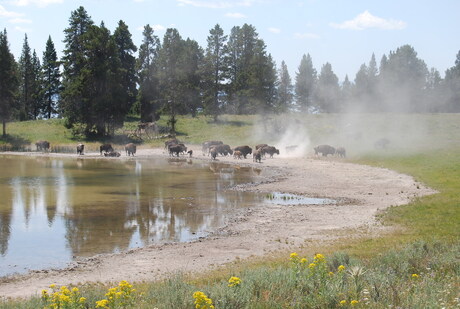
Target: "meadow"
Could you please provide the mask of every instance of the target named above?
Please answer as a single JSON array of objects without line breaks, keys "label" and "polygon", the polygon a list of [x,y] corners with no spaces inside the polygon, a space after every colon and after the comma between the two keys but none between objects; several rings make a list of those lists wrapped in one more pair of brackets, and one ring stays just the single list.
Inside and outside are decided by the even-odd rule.
[{"label": "meadow", "polygon": [[[310,155],[314,144],[325,143],[345,146],[347,150],[347,161],[387,168],[411,175],[417,180],[439,191],[437,194],[417,199],[407,205],[390,208],[378,215],[382,224],[395,226],[394,232],[378,238],[362,237],[338,241],[325,247],[301,248],[295,252],[285,252],[276,257],[239,261],[219,270],[190,275],[180,274],[163,281],[131,284],[127,282],[114,283],[110,287],[95,283],[72,287],[55,287],[50,281],[50,288],[34,298],[25,300],[1,300],[0,308],[460,308],[460,138],[460,114],[421,114],[297,115],[250,116],[221,116],[216,124],[205,117],[180,117],[178,124],[178,138],[189,144],[199,144],[204,140],[221,139],[232,145],[247,143],[251,145],[262,142],[287,145],[304,143]],[[81,140],[95,150],[101,141],[86,141],[74,138],[69,130],[64,129],[62,119],[7,124],[8,136],[0,140],[0,147],[25,147],[36,140],[47,139],[53,144],[71,147]],[[164,139],[143,140],[141,147],[156,147],[163,145]],[[386,149],[375,148],[375,141],[383,137],[391,141]],[[128,140],[121,129],[111,142],[122,144]],[[126,123],[126,131],[136,126],[136,118]]]}]

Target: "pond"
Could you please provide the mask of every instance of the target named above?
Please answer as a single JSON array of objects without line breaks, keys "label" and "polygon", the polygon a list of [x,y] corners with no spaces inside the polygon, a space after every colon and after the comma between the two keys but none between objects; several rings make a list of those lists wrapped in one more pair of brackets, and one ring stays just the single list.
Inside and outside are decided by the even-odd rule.
[{"label": "pond", "polygon": [[205,162],[199,160],[158,158],[119,160],[115,159],[63,158],[16,156],[0,156],[0,258],[0,276],[40,269],[62,267],[77,257],[86,257],[104,253],[120,252],[128,249],[166,242],[184,242],[202,237],[225,224],[225,220],[234,210],[265,201],[265,196],[224,189],[239,184],[255,181],[264,176],[260,169]]}]

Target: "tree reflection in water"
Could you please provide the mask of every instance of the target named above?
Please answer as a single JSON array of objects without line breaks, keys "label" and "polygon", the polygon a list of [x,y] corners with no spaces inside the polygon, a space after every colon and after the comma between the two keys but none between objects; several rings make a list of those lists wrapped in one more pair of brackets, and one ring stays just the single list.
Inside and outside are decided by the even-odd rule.
[{"label": "tree reflection in water", "polygon": [[158,243],[175,241],[184,242],[200,237],[224,224],[225,216],[241,206],[246,206],[263,199],[253,194],[224,190],[230,186],[254,180],[261,173],[248,168],[237,168],[227,165],[179,159],[170,160],[161,158],[118,160],[71,158],[67,159],[43,157],[36,158],[5,156],[0,158],[0,168],[3,172],[0,179],[0,275],[55,266],[62,266],[74,257],[89,256],[102,253],[111,253]]}]

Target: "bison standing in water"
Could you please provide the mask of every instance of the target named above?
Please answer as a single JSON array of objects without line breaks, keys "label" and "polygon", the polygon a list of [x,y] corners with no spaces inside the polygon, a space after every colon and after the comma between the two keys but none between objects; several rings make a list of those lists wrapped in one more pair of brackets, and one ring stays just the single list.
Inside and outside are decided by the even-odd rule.
[{"label": "bison standing in water", "polygon": [[321,153],[322,155],[323,156],[328,157],[326,156],[330,154],[333,155],[336,153],[336,149],[333,147],[329,145],[319,145],[315,147],[314,146],[315,155],[317,155]]},{"label": "bison standing in water", "polygon": [[109,153],[114,152],[114,150],[111,144],[104,144],[100,146],[100,153],[102,156],[103,152],[105,153]]},{"label": "bison standing in water", "polygon": [[48,141],[44,140],[40,140],[35,143],[37,150],[38,151],[49,151],[50,145],[50,143]]},{"label": "bison standing in water", "polygon": [[125,150],[127,155],[130,156],[131,154],[133,157],[136,152],[136,145],[133,143],[129,143],[125,145]]},{"label": "bison standing in water", "polygon": [[79,155],[83,155],[84,153],[84,144],[80,143],[81,144],[78,144],[76,148],[78,156]]}]

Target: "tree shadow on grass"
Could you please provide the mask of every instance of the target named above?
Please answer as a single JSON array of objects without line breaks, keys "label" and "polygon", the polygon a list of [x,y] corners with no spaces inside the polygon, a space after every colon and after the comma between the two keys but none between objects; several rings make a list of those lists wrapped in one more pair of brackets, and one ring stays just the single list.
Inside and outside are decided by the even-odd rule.
[{"label": "tree shadow on grass", "polygon": [[215,121],[213,120],[208,120],[208,124],[226,125],[239,127],[252,125],[250,124],[252,123],[245,121],[227,120],[221,120],[219,119]]},{"label": "tree shadow on grass", "polygon": [[30,147],[31,141],[17,136],[7,134],[6,136],[0,136],[0,151],[31,151]]}]

